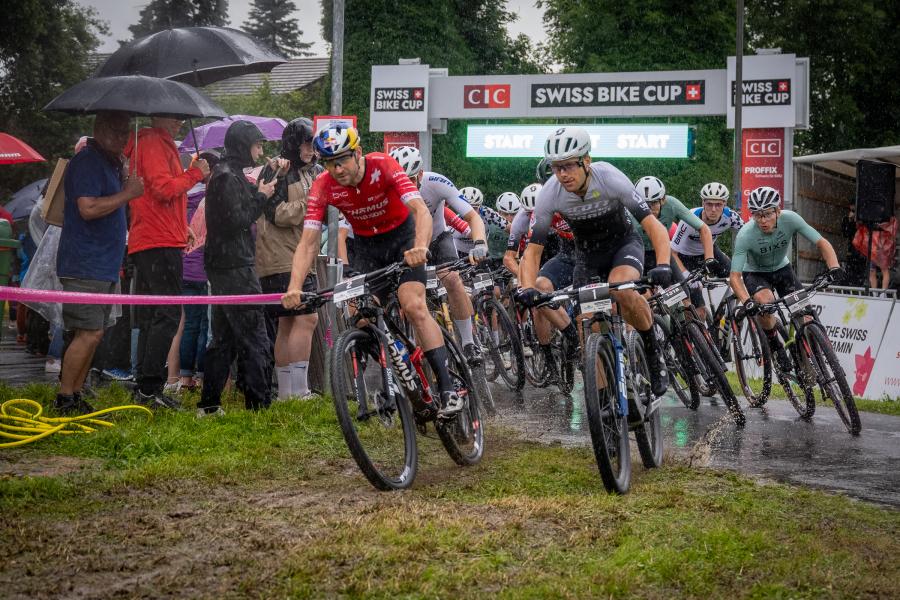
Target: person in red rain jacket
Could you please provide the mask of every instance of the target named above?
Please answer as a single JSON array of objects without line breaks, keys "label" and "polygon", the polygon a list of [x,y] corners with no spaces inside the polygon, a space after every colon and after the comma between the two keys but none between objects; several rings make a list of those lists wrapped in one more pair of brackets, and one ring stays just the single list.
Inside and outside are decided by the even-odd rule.
[{"label": "person in red rain jacket", "polygon": [[[187,207],[187,191],[209,174],[208,163],[202,159],[194,161],[188,170],[183,169],[174,140],[183,123],[181,119],[153,117],[150,128],[139,130],[136,141],[133,136],[125,150],[130,170],[136,170],[145,183],[145,193],[131,203],[128,252],[135,266],[135,294],[182,295],[182,252],[188,242]],[[138,306],[137,317],[139,331],[135,399],[144,405],[169,408],[180,408],[176,400],[162,394],[167,375],[166,360],[180,320],[181,307],[177,305]]]}]

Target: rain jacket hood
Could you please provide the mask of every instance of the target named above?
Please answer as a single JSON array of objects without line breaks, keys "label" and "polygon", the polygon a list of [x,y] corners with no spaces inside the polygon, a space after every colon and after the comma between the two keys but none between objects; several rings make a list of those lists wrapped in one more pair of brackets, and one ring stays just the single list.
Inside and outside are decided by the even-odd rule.
[{"label": "rain jacket hood", "polygon": [[256,163],[252,158],[250,150],[253,144],[260,141],[264,141],[265,137],[256,125],[248,121],[236,121],[231,125],[227,131],[224,139],[225,151],[224,160],[239,164],[241,168],[252,167]]}]

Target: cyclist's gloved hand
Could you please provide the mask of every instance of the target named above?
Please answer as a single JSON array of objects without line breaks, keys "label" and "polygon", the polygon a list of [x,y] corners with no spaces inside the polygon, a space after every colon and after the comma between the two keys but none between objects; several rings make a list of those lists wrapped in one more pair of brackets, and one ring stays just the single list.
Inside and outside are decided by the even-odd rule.
[{"label": "cyclist's gloved hand", "polygon": [[516,301],[526,307],[531,307],[535,305],[540,294],[542,293],[534,288],[524,288],[526,289],[521,289],[516,292]]},{"label": "cyclist's gloved hand", "polygon": [[474,263],[479,263],[487,258],[488,250],[487,246],[484,240],[476,240],[474,247],[470,250],[469,255],[470,261]]},{"label": "cyclist's gloved hand", "polygon": [[711,258],[705,259],[704,264],[704,269],[707,275],[712,276],[719,272],[720,268],[719,262],[715,257]]},{"label": "cyclist's gloved hand", "polygon": [[743,316],[753,316],[758,314],[760,310],[759,304],[751,298],[748,298],[744,303],[742,313],[739,317],[743,318]]},{"label": "cyclist's gloved hand", "polygon": [[658,265],[648,272],[648,277],[651,284],[662,287],[670,285],[672,278],[672,271],[670,266],[666,264]]},{"label": "cyclist's gloved hand", "polygon": [[839,266],[828,270],[828,275],[832,283],[838,284],[843,283],[846,279],[846,273],[842,267]]}]

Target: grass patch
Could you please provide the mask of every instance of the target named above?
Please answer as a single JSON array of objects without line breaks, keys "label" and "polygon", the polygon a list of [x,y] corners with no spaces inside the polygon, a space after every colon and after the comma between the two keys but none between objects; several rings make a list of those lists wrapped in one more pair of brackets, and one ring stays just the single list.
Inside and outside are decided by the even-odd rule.
[{"label": "grass patch", "polygon": [[[861,411],[900,416],[900,399],[870,400],[855,397],[856,407]],[[787,399],[782,387],[775,382],[771,387],[770,398],[779,399]],[[740,390],[742,389],[736,373],[728,370],[727,374],[730,384],[734,390]],[[823,397],[820,390],[816,388],[815,395],[817,404],[823,406],[829,406],[833,407],[833,403],[829,400]],[[754,393],[760,393],[763,387],[761,380],[755,379],[750,381],[750,386]]]},{"label": "grass patch", "polygon": [[[0,476],[0,560],[4,565],[4,595],[113,596],[351,598],[530,598],[645,597],[828,598],[893,596],[900,576],[900,513],[817,491],[751,480],[733,473],[691,469],[670,461],[663,468],[647,472],[636,463],[631,494],[615,496],[604,493],[591,451],[528,443],[492,420],[487,423],[487,450],[483,464],[465,469],[454,466],[435,439],[420,437],[420,473],[413,490],[388,494],[373,491],[350,460],[329,401],[279,403],[267,412],[251,413],[227,403],[225,418],[198,420],[190,413],[158,413],[152,421],[140,416],[116,416],[117,428],[96,434],[49,439],[28,447],[0,452],[0,467],[37,463],[45,466],[60,458],[83,462],[80,470],[45,476]],[[98,406],[123,403],[125,391],[112,387],[101,396]],[[25,391],[0,388],[0,399],[25,395]],[[38,386],[27,390],[34,397],[53,393]]]}]

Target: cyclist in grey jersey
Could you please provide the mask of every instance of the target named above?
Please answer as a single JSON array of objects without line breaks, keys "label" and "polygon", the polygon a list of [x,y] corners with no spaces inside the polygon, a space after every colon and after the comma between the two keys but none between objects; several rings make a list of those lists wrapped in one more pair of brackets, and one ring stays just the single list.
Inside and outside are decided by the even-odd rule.
[{"label": "cyclist in grey jersey", "polygon": [[[770,187],[761,187],[753,190],[748,199],[748,206],[753,220],[742,227],[735,239],[735,246],[731,263],[730,284],[739,302],[743,304],[742,314],[753,315],[759,313],[759,305],[774,302],[773,289],[783,296],[798,290],[802,287],[793,270],[787,257],[794,234],[798,233],[817,246],[828,268],[833,281],[843,281],[844,275],[832,245],[813,228],[798,214],[781,208],[781,199],[778,191]],[[792,367],[790,359],[777,335],[776,328],[776,317],[770,314],[760,315],[760,320],[776,359],[784,371],[789,372]]]},{"label": "cyclist in grey jersey", "polygon": [[[485,227],[481,218],[451,181],[440,173],[422,171],[422,161],[418,149],[411,147],[401,147],[391,153],[410,178],[418,187],[423,200],[431,213],[433,222],[432,240],[430,246],[431,260],[435,265],[456,261],[458,257],[452,234],[448,231],[444,214],[445,204],[469,224],[474,242],[469,254],[472,263],[487,259],[487,248]],[[480,348],[474,341],[472,318],[475,309],[457,271],[439,272],[440,280],[447,292],[451,315],[462,342],[464,355],[471,366],[479,366],[483,360]]]},{"label": "cyclist in grey jersey", "polygon": [[[649,235],[659,264],[647,273],[653,283],[664,286],[669,284],[672,276],[668,233],[652,214],[627,177],[609,163],[592,163],[590,156],[591,138],[582,128],[562,127],[549,136],[545,144],[545,155],[555,176],[548,180],[537,199],[530,241],[520,264],[521,299],[527,304],[540,293],[534,289],[541,256],[555,212],[568,222],[574,234],[576,253],[575,286],[583,285],[596,275],[612,283],[640,279],[643,269],[643,245],[632,224],[632,215]],[[641,334],[647,355],[653,393],[662,396],[668,385],[667,371],[653,327],[652,313],[646,300],[634,290],[613,291],[620,315]]]}]

